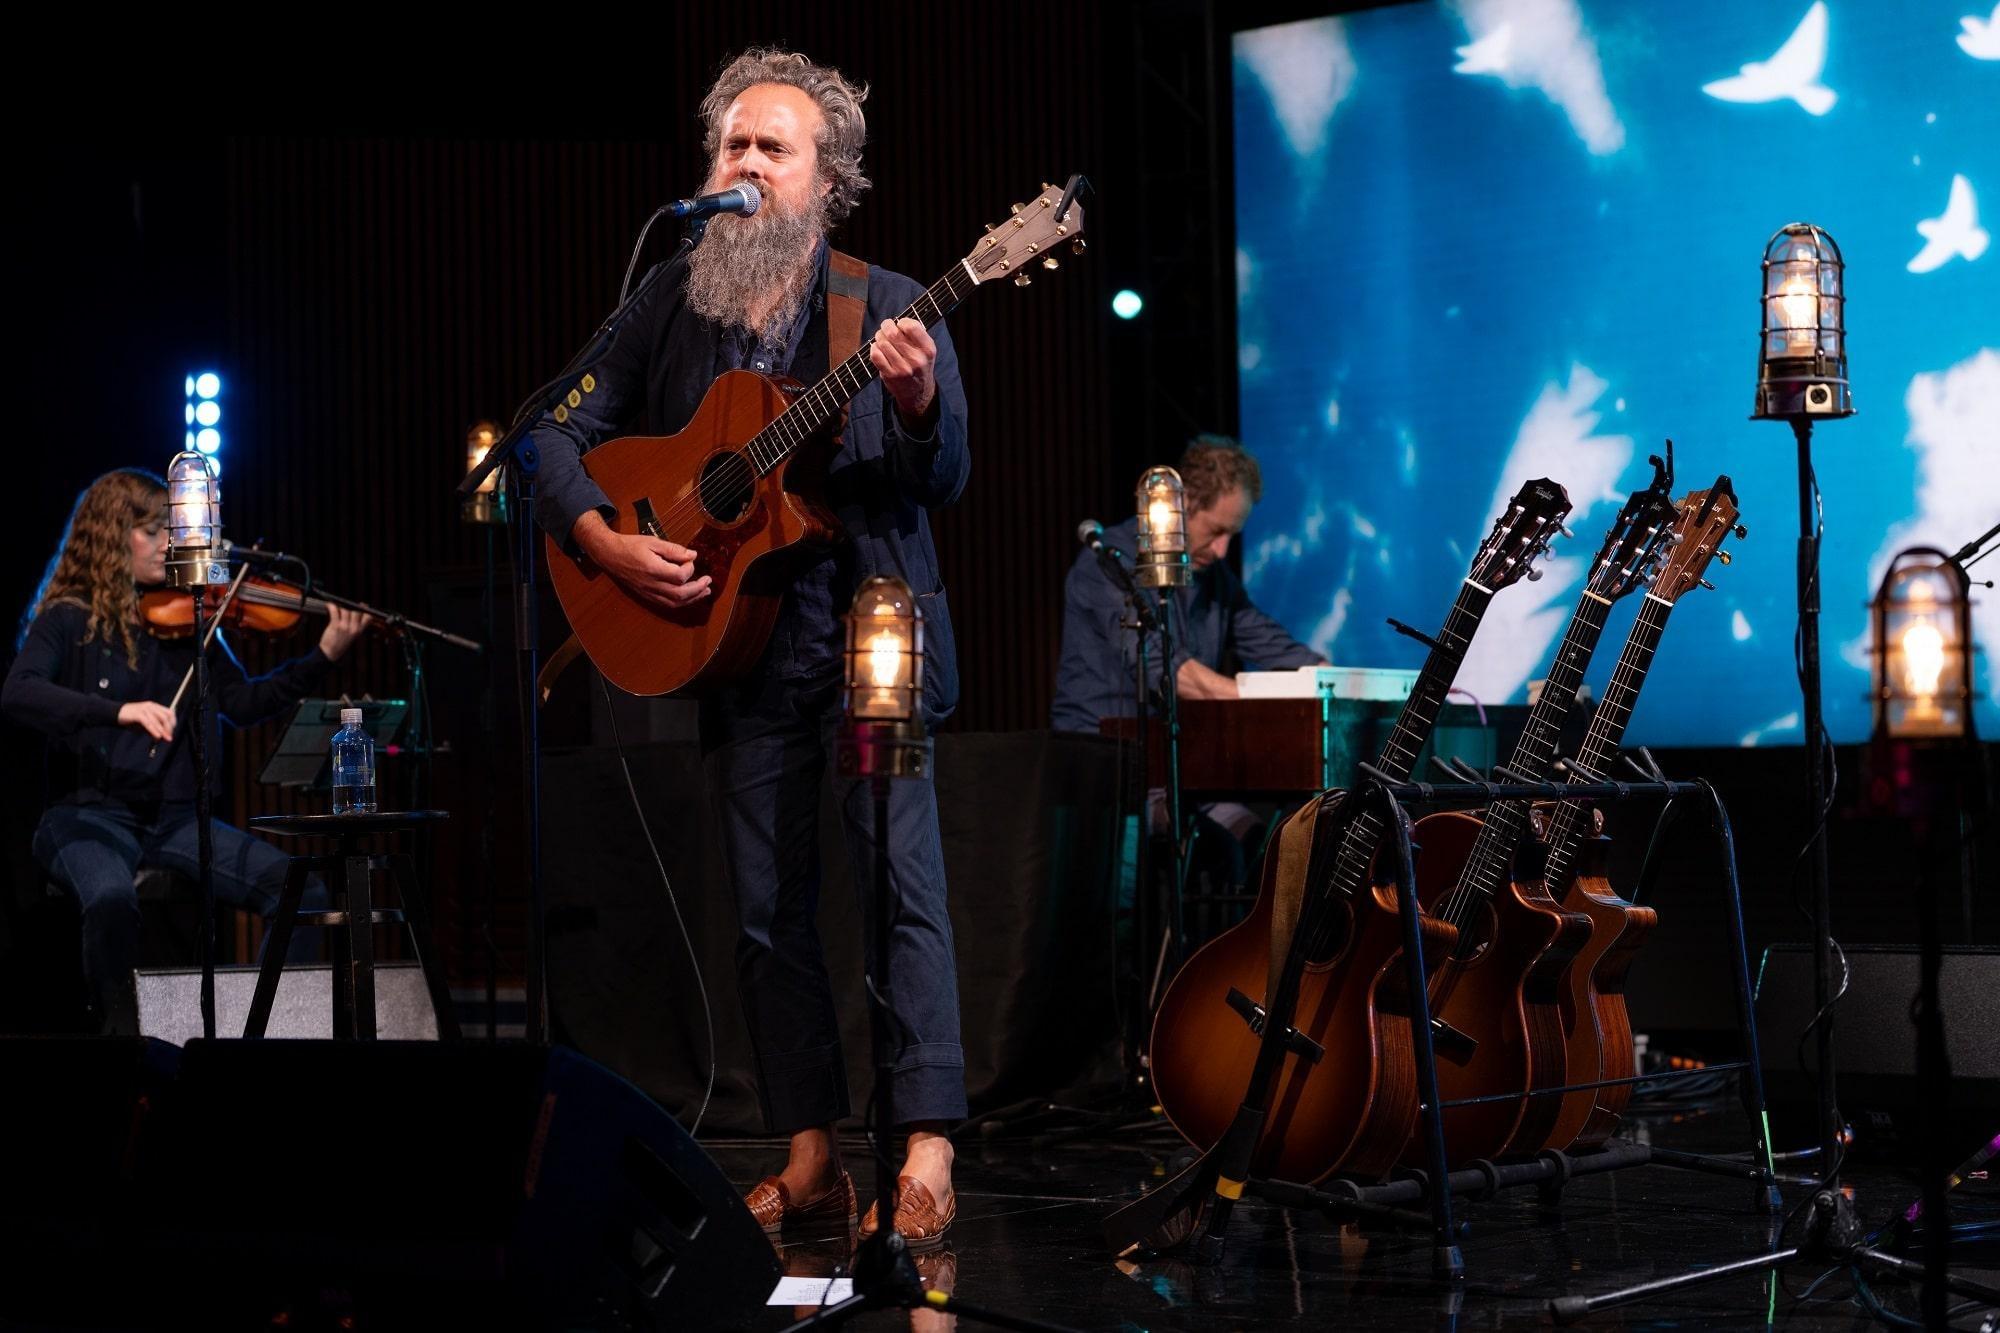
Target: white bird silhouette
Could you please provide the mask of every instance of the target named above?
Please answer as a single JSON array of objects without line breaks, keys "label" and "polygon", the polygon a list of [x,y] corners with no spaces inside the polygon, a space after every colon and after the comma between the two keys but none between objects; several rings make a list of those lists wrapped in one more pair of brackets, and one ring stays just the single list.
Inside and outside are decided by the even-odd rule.
[{"label": "white bird silhouette", "polygon": [[1819,82],[1826,56],[1828,25],[1827,9],[1822,0],[1816,0],[1792,34],[1769,60],[1742,65],[1739,75],[1705,84],[1702,91],[1720,100],[1739,103],[1761,103],[1790,98],[1814,116],[1824,115],[1833,105],[1837,95]]},{"label": "white bird silhouette", "polygon": [[1919,220],[1915,227],[1926,240],[1924,248],[1905,265],[1910,273],[1925,273],[1937,269],[1955,257],[1962,257],[1968,261],[1976,260],[1986,250],[1990,239],[1987,231],[1977,224],[1976,199],[1969,181],[1961,174],[1954,174],[1945,213],[1938,218]]},{"label": "white bird silhouette", "polygon": [[1996,4],[1991,16],[1983,21],[1975,15],[1962,17],[1960,22],[1963,32],[1956,38],[1957,44],[1968,54],[1980,60],[2000,60],[2000,4]]},{"label": "white bird silhouette", "polygon": [[1502,24],[1474,42],[1455,49],[1460,59],[1453,71],[1463,74],[1485,74],[1502,72],[1506,68],[1511,40],[1511,24]]}]

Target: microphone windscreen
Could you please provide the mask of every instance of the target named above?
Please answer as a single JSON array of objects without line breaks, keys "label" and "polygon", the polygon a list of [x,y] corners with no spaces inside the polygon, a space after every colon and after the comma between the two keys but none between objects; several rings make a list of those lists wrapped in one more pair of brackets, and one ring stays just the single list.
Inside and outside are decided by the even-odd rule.
[{"label": "microphone windscreen", "polygon": [[741,210],[742,215],[747,216],[754,215],[761,205],[761,193],[752,183],[745,181],[738,184],[735,188],[743,196],[744,204]]}]

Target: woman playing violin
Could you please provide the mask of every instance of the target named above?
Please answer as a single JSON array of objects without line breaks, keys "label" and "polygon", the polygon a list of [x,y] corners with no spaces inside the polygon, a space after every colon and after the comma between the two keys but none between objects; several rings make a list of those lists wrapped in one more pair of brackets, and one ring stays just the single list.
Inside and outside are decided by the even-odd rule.
[{"label": "woman playing violin", "polygon": [[[189,876],[198,875],[194,770],[186,734],[195,716],[191,689],[177,712],[169,707],[197,649],[191,637],[164,640],[148,634],[139,612],[139,587],[165,582],[165,484],[151,472],[121,468],[97,479],[80,494],[53,560],[27,614],[17,657],[0,698],[6,715],[50,738],[52,800],[34,834],[33,853],[47,872],[78,895],[83,921],[82,960],[99,1016],[109,1032],[137,1032],[132,973],[139,935],[139,913],[133,878],[138,867],[158,865]],[[335,606],[314,650],[259,677],[248,677],[218,633],[210,659],[213,711],[233,725],[248,725],[277,714],[311,692],[362,630],[367,617]],[[281,851],[219,820],[211,822],[216,897],[264,915],[274,910],[289,860]],[[294,935],[292,956],[309,955],[317,945],[313,931]],[[323,889],[312,886],[307,906],[324,906]]]}]

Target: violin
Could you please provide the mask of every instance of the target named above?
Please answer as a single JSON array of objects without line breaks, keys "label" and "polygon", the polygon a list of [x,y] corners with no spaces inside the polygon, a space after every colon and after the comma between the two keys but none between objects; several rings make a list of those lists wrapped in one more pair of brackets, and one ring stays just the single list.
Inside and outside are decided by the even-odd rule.
[{"label": "violin", "polygon": [[[295,629],[304,615],[327,616],[329,602],[305,595],[303,588],[282,580],[265,577],[245,578],[230,598],[228,585],[211,585],[206,588],[206,615],[212,620],[220,610],[222,624],[226,629],[276,635]],[[191,637],[194,631],[194,598],[185,590],[159,589],[143,594],[140,604],[143,618],[153,636],[168,639]],[[368,622],[371,627],[382,623],[372,615]]]}]

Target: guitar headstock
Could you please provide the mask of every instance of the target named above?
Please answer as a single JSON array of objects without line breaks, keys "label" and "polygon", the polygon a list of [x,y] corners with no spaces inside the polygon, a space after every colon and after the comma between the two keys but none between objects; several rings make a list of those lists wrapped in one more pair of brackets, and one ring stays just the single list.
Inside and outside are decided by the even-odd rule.
[{"label": "guitar headstock", "polygon": [[1739,538],[1747,537],[1747,529],[1737,522],[1739,511],[1731,480],[1724,474],[1707,490],[1691,491],[1680,503],[1671,547],[1652,583],[1651,593],[1670,603],[1697,585],[1706,586],[1702,577],[1712,558],[1726,565],[1730,560],[1729,553],[1720,549],[1721,542],[1732,534]]},{"label": "guitar headstock", "polygon": [[1646,488],[1630,496],[1611,526],[1591,567],[1587,591],[1612,602],[1646,585],[1654,567],[1672,539],[1679,513],[1672,497],[1672,464],[1656,455],[1649,458],[1654,467],[1654,478]]},{"label": "guitar headstock", "polygon": [[1073,177],[1068,185],[1047,185],[1033,200],[1013,205],[1009,219],[987,228],[987,233],[963,260],[977,283],[1011,277],[1017,286],[1028,286],[1036,272],[1058,270],[1062,254],[1083,252],[1084,209],[1073,197],[1079,178]]},{"label": "guitar headstock", "polygon": [[1533,562],[1545,553],[1572,507],[1564,488],[1549,479],[1529,480],[1517,491],[1474,557],[1468,579],[1489,591],[1497,591],[1524,578],[1539,579],[1540,571],[1533,568]]}]

